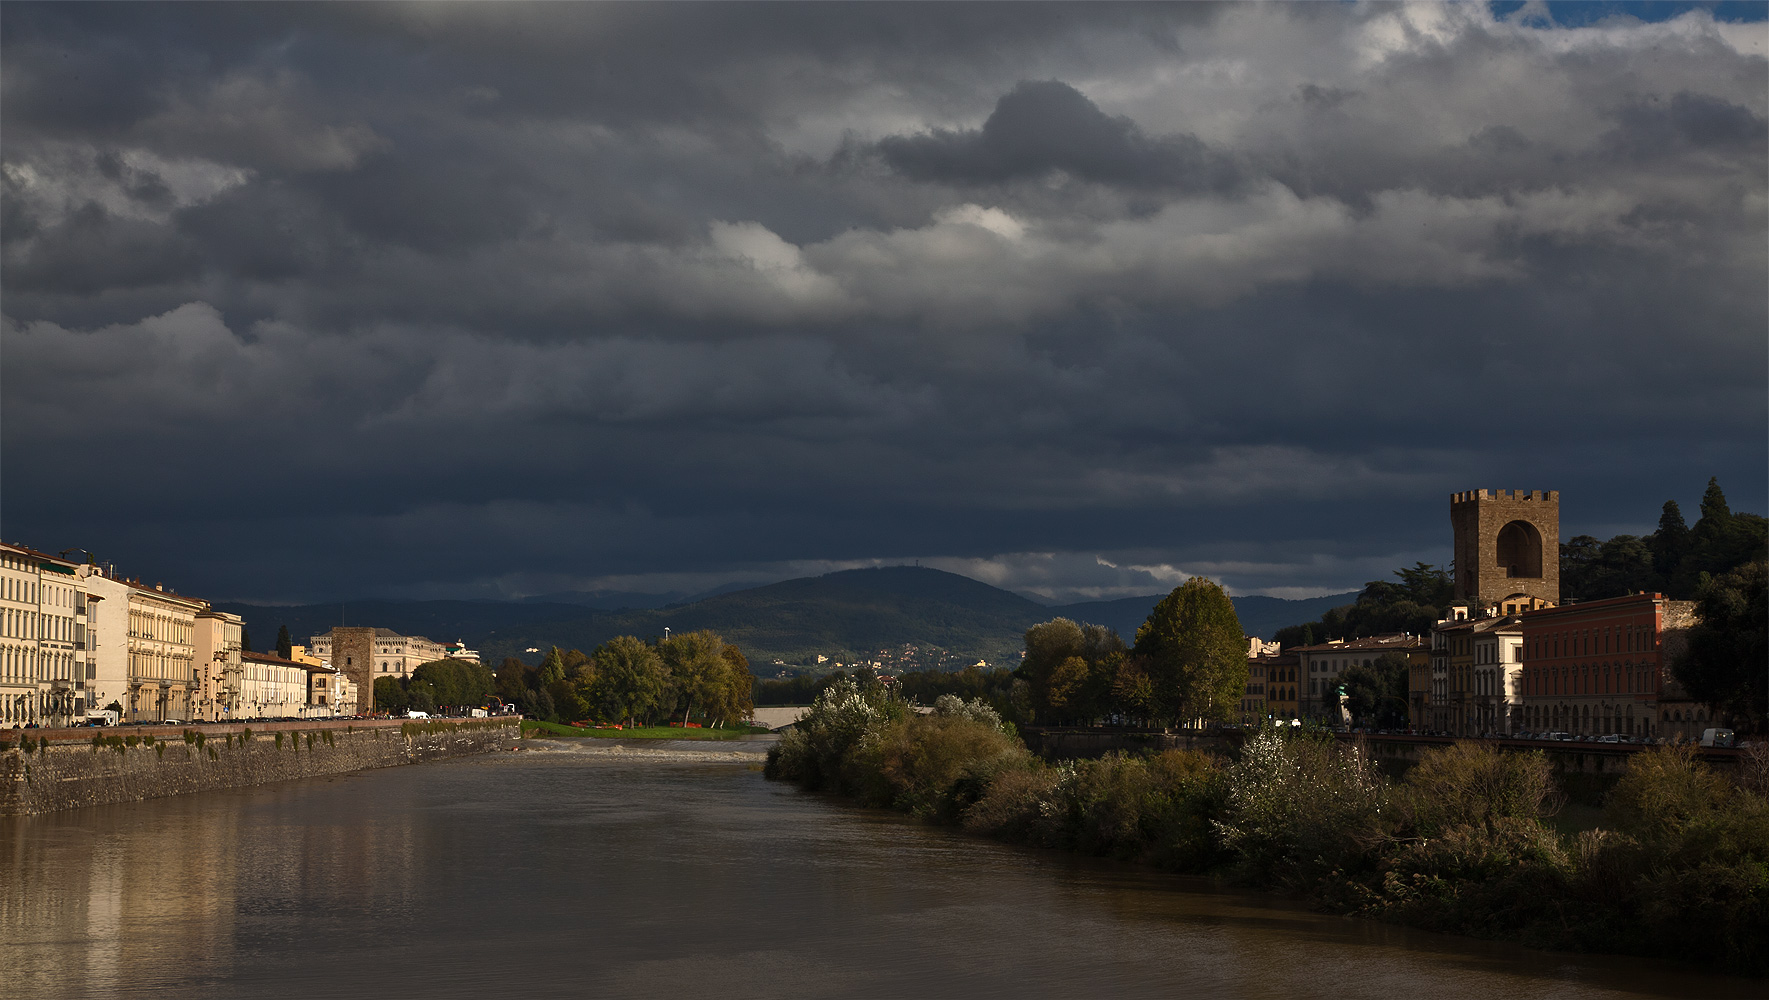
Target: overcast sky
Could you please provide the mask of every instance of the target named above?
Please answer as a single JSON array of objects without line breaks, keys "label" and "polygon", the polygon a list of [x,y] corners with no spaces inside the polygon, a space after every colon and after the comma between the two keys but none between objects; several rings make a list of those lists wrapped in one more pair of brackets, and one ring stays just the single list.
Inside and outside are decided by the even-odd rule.
[{"label": "overcast sky", "polygon": [[1562,490],[1562,535],[1650,531],[1667,497],[1689,512],[1712,474],[1739,509],[1763,512],[1768,491],[1767,28],[1760,8],[1237,5],[122,5],[6,3],[3,25],[3,537],[52,551],[80,545],[123,570],[213,599],[516,596],[572,589],[685,590],[912,559],[1062,601],[1160,592],[1196,572],[1243,592],[1295,597],[1350,589],[1416,560],[1449,561],[1448,494],[1478,487]]}]

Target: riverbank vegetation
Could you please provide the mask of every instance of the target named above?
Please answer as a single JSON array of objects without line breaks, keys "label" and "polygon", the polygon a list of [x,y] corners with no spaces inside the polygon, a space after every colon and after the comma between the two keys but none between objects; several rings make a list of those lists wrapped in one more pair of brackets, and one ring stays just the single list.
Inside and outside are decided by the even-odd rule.
[{"label": "riverbank vegetation", "polygon": [[1399,782],[1386,780],[1360,746],[1283,726],[1260,731],[1232,760],[1190,750],[1046,764],[1029,753],[1008,724],[986,702],[942,696],[930,716],[916,713],[890,688],[842,679],[825,690],[806,717],[769,752],[766,775],[1004,840],[1141,862],[1172,871],[1212,875],[1301,896],[1320,908],[1448,932],[1514,940],[1538,947],[1710,961],[1752,976],[1769,973],[1769,778],[1769,758],[1757,757],[1737,783],[1702,763],[1686,748],[1656,748],[1640,753],[1606,798],[1601,828],[1563,836],[1547,822],[1563,799],[1548,760],[1542,753],[1502,752],[1472,741],[1432,751]]}]

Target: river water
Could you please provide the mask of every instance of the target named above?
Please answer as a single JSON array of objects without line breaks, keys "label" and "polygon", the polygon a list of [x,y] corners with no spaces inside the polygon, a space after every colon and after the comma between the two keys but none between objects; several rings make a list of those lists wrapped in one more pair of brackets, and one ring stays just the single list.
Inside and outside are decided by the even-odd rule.
[{"label": "river water", "polygon": [[889,996],[1336,998],[1762,996],[1766,985],[1645,960],[1552,954],[1310,913],[1277,898],[1059,853],[1002,846],[764,782],[755,755],[711,759],[705,754],[627,756],[561,747],[0,821],[0,997],[489,997],[541,990],[558,995]]}]

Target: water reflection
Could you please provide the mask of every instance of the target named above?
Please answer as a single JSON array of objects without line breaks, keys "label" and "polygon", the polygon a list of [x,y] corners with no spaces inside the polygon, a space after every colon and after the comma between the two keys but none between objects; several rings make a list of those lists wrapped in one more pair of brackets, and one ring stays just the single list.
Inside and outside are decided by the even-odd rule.
[{"label": "water reflection", "polygon": [[1307,913],[1266,896],[1054,853],[1003,847],[806,796],[766,782],[742,763],[628,761],[564,753],[506,755],[0,822],[0,967],[8,996],[135,996],[153,989],[200,997],[333,995],[371,989],[379,996],[468,997],[545,984],[567,995],[694,989],[772,996],[1026,996],[1377,997],[1424,994],[1554,997],[1760,996],[1762,983],[1715,978],[1654,962],[1555,955]]}]

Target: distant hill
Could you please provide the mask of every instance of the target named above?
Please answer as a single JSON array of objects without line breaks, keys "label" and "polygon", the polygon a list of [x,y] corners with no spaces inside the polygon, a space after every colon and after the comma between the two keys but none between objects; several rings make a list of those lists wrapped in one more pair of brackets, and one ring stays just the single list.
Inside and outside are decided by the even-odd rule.
[{"label": "distant hill", "polygon": [[585,614],[585,609],[576,605],[490,601],[379,601],[364,600],[293,606],[270,606],[217,602],[216,609],[239,615],[246,621],[255,650],[263,651],[273,648],[279,626],[286,625],[295,644],[308,645],[312,635],[324,634],[338,624],[363,625],[390,628],[402,634],[417,634],[442,642],[465,639],[470,646],[486,643],[503,631],[531,622],[555,620]]},{"label": "distant hill", "polygon": [[[740,647],[753,662],[810,662],[818,654],[840,657],[910,643],[943,648],[964,657],[998,663],[1016,663],[1026,627],[1059,616],[1112,627],[1129,641],[1161,595],[1051,607],[969,578],[929,568],[899,566],[844,571],[725,593],[666,607],[603,610],[569,599],[591,595],[554,595],[555,601],[364,601],[300,606],[216,605],[245,618],[259,650],[272,645],[278,626],[287,624],[297,644],[345,620],[446,641],[462,638],[492,663],[511,655],[533,660],[524,650],[553,646],[588,650],[616,635],[661,636],[666,628],[676,632],[712,629]],[[1355,593],[1298,601],[1261,597],[1234,598],[1246,632],[1268,638],[1279,627],[1317,619],[1324,610],[1350,602]],[[605,595],[619,602],[642,595]]]}]

